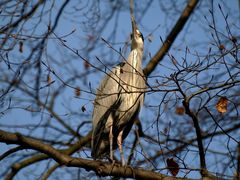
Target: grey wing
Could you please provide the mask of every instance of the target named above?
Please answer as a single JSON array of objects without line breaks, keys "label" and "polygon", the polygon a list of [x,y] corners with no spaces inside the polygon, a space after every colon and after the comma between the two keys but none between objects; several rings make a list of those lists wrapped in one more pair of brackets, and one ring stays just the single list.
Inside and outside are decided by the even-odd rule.
[{"label": "grey wing", "polygon": [[120,83],[120,67],[116,65],[109,74],[105,76],[97,90],[96,97],[94,104],[93,119],[92,118],[93,124],[92,147],[92,156],[96,158],[97,155],[99,150],[104,130],[105,132],[106,130],[106,126],[108,118],[110,115],[113,109],[117,108],[117,106],[119,106],[120,99],[119,98],[119,93],[121,88]]}]

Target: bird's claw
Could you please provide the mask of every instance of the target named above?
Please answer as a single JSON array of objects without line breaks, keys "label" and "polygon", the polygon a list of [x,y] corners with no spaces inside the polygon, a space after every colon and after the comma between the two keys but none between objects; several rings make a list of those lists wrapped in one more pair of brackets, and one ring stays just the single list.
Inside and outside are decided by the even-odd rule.
[{"label": "bird's claw", "polygon": [[113,166],[115,164],[115,160],[114,159],[110,159],[110,162]]}]

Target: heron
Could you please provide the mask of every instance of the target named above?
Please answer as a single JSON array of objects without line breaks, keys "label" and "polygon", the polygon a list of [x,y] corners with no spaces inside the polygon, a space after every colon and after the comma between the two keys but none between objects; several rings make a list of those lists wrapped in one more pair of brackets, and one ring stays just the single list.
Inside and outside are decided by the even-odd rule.
[{"label": "heron", "polygon": [[146,88],[146,80],[142,68],[142,62],[144,43],[144,39],[142,34],[139,30],[133,17],[131,17],[132,30],[131,41],[131,51],[127,59],[118,65],[112,68],[112,69],[104,78],[101,82],[99,87],[96,91],[96,97],[94,101],[94,107],[92,119],[93,127],[92,140],[91,142],[92,150],[91,154],[94,159],[99,159],[105,156],[109,157],[112,162],[114,162],[113,157],[113,152],[118,146],[121,157],[121,162],[124,167],[125,163],[122,145],[123,141],[129,133],[136,119],[143,104],[144,98],[144,92]]}]

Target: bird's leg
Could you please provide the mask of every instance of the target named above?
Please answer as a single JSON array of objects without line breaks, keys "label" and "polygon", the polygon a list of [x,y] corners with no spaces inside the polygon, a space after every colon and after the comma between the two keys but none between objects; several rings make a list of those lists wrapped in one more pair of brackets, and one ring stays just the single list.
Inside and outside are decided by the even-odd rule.
[{"label": "bird's leg", "polygon": [[109,136],[110,148],[110,158],[112,162],[114,162],[113,159],[113,129],[112,131],[113,127],[113,123],[111,121],[110,128]]},{"label": "bird's leg", "polygon": [[117,142],[121,156],[122,166],[125,166],[125,162],[124,157],[122,146],[122,138],[123,130],[121,130],[117,138]]}]

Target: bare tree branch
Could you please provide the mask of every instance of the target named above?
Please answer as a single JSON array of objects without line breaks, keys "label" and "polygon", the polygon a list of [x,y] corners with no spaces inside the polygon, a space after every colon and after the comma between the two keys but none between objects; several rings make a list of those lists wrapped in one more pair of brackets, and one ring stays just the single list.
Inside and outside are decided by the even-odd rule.
[{"label": "bare tree branch", "polygon": [[190,16],[192,14],[198,3],[198,0],[190,0],[186,6],[178,20],[170,33],[167,37],[163,44],[156,54],[152,58],[147,65],[144,70],[144,74],[147,76],[149,76],[154,70],[159,62],[160,62],[171,47],[178,34],[180,33]]},{"label": "bare tree branch", "polygon": [[[129,167],[122,167],[118,165],[104,163],[100,161],[96,161],[79,158],[74,158],[62,153],[58,150],[49,145],[45,144],[41,142],[24,136],[19,133],[11,133],[0,130],[0,141],[5,143],[12,144],[17,144],[26,147],[26,149],[31,149],[39,151],[51,157],[62,166],[63,165],[70,167],[81,167],[87,170],[87,171],[92,170],[96,172],[99,176],[107,176],[112,175],[112,176],[129,178],[146,179],[161,179],[171,180],[172,178],[173,177],[166,176],[162,174],[137,168]],[[175,179],[185,179],[183,178],[173,178]],[[10,177],[9,175],[9,179],[11,179]]]}]

